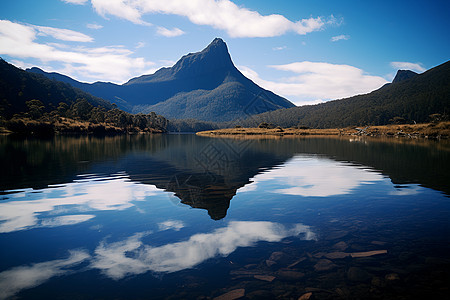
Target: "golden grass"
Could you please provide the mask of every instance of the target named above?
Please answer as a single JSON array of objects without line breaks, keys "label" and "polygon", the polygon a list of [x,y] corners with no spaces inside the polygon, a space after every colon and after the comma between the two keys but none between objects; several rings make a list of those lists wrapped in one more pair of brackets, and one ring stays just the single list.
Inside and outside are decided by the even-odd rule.
[{"label": "golden grass", "polygon": [[255,138],[263,136],[275,136],[273,137],[290,136],[319,135],[338,135],[342,136],[349,135],[380,136],[397,136],[416,137],[439,138],[448,138],[450,135],[450,122],[442,122],[438,123],[413,124],[397,125],[386,125],[378,126],[354,127],[327,129],[315,129],[277,128],[272,129],[258,128],[231,128],[208,131],[197,132],[196,134],[200,136],[239,136],[243,135],[248,136],[255,136]]}]

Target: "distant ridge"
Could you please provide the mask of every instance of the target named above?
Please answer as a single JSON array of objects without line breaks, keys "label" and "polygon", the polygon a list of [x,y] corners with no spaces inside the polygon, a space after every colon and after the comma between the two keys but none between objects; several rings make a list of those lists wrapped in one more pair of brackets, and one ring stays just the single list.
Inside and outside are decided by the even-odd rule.
[{"label": "distant ridge", "polygon": [[42,74],[50,78],[63,81],[94,95],[115,103],[122,109],[135,113],[142,112],[147,113],[152,111],[172,119],[196,119],[206,121],[227,121],[245,118],[252,114],[284,108],[294,107],[295,105],[286,99],[260,87],[246,77],[234,66],[226,44],[222,39],[216,38],[202,51],[185,55],[173,66],[169,68],[163,68],[150,75],[144,75],[131,79],[123,85],[118,85],[110,83],[98,82],[91,84],[81,83],[61,74],[53,73],[47,73],[35,67],[27,71]]}]

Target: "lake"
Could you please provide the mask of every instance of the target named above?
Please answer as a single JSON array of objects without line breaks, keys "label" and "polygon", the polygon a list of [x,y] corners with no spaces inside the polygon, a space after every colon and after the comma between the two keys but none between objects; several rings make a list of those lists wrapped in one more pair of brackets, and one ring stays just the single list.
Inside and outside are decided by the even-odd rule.
[{"label": "lake", "polygon": [[317,299],[403,299],[422,298],[443,299],[449,295],[450,271],[450,141],[351,137],[219,138],[167,134],[106,137],[102,138],[59,136],[46,140],[0,137],[0,299],[215,299],[298,299],[311,293]]}]

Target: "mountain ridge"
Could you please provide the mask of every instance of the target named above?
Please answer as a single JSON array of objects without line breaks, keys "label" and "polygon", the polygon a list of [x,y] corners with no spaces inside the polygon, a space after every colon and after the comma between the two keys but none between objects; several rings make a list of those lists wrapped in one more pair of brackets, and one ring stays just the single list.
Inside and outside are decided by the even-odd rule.
[{"label": "mountain ridge", "polygon": [[[98,97],[105,99],[117,104],[120,108],[133,113],[147,113],[151,111],[176,119],[187,118],[194,118],[204,121],[227,121],[246,118],[253,110],[249,110],[247,106],[261,102],[265,105],[259,105],[260,111],[255,111],[256,113],[283,108],[295,107],[295,105],[286,99],[260,87],[241,73],[234,65],[225,42],[219,38],[215,38],[208,46],[201,51],[185,55],[181,58],[171,68],[161,68],[153,74],[136,77],[122,85],[100,82],[90,84],[78,82],[67,76],[55,73],[47,73],[39,69],[29,69],[28,72],[38,72],[53,79],[62,80]],[[201,107],[202,114],[192,110]]]}]

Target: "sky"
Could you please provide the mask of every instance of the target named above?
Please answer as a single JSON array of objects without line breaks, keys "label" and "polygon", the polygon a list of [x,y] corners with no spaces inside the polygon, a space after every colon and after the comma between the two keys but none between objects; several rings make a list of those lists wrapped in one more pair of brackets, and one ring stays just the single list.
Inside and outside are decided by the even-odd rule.
[{"label": "sky", "polygon": [[450,60],[450,0],[372,1],[297,0],[103,0],[0,0],[0,56],[5,60],[23,69],[35,66],[49,72],[58,72],[84,82],[106,81],[121,84],[136,76],[153,73],[160,68],[171,66],[185,54],[202,50],[217,36],[226,42],[233,61],[242,73],[261,86],[285,97],[297,105],[313,104],[370,92],[391,81],[399,69],[408,69],[420,73]]}]

